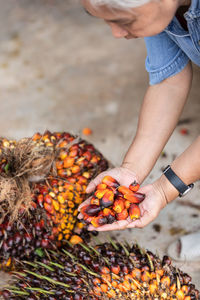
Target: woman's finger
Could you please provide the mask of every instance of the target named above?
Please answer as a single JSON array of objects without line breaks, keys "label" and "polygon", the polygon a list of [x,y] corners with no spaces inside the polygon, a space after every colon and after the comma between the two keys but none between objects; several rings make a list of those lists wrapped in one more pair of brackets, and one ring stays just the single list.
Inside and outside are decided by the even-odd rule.
[{"label": "woman's finger", "polygon": [[144,211],[144,212],[141,218],[137,220],[134,221],[127,226],[127,228],[142,228],[149,224],[152,220],[151,216],[149,215],[148,211]]},{"label": "woman's finger", "polygon": [[83,202],[79,205],[78,210],[80,213],[81,208],[89,204],[90,204],[91,197],[88,198],[88,199]]},{"label": "woman's finger", "polygon": [[94,227],[90,225],[88,229],[89,230],[95,230],[100,232],[105,231],[122,230],[126,229],[129,223],[129,220],[123,220],[121,221],[115,222],[111,224],[109,224],[96,228],[94,228]]},{"label": "woman's finger", "polygon": [[108,174],[110,173],[108,171],[104,171],[106,172],[103,172],[93,179],[89,184],[86,189],[86,193],[90,193],[95,190],[96,186],[102,181],[102,179]]}]

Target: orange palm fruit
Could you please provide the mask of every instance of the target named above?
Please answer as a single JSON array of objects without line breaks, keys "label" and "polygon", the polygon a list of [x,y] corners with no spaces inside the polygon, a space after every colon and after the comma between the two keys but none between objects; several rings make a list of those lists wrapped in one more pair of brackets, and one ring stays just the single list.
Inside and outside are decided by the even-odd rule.
[{"label": "orange palm fruit", "polygon": [[128,200],[127,199],[124,203],[126,209],[129,209],[131,204],[132,203]]},{"label": "orange palm fruit", "polygon": [[119,184],[115,179],[110,176],[109,177],[108,175],[104,177],[102,181],[102,183],[107,185],[107,186],[116,188],[120,185]]},{"label": "orange palm fruit", "polygon": [[139,200],[137,201],[142,202],[145,198],[145,194],[144,194],[137,192],[135,194],[134,192],[134,196]]},{"label": "orange palm fruit", "polygon": [[85,210],[83,207],[83,209],[85,214],[89,216],[93,216],[91,217],[97,216],[100,211],[101,211],[101,207],[97,205],[91,204],[89,205],[87,205]]},{"label": "orange palm fruit", "polygon": [[135,180],[134,182],[129,185],[129,189],[134,192],[137,192],[139,190],[140,186]]},{"label": "orange palm fruit", "polygon": [[132,203],[140,203],[141,201],[133,194],[126,194],[125,193],[124,198],[128,200]]},{"label": "orange palm fruit", "polygon": [[108,190],[107,189],[103,196],[101,200],[101,203],[102,207],[106,208],[109,207],[113,204],[114,200],[114,193],[112,191]]},{"label": "orange palm fruit", "polygon": [[106,189],[102,190],[104,189],[100,190],[96,190],[94,194],[95,197],[99,199],[103,198],[104,194],[109,190]]},{"label": "orange palm fruit", "polygon": [[165,287],[169,287],[171,283],[170,278],[169,276],[163,276],[161,279],[161,284],[165,286]]},{"label": "orange palm fruit", "polygon": [[124,202],[122,199],[116,199],[114,202],[112,209],[118,214],[122,212],[123,211],[125,207]]},{"label": "orange palm fruit", "polygon": [[97,185],[96,190],[105,190],[107,187],[108,186],[104,183],[101,183]]},{"label": "orange palm fruit", "polygon": [[97,216],[99,217],[94,217],[91,222],[92,225],[97,228],[97,227],[102,226],[108,223],[108,221],[106,217],[102,216]]},{"label": "orange palm fruit", "polygon": [[135,204],[131,204],[130,208],[129,209],[129,215],[132,220],[139,219],[141,215],[141,212],[139,206]]},{"label": "orange palm fruit", "polygon": [[117,191],[123,194],[123,195],[128,194],[132,194],[133,193],[128,187],[124,186],[119,186],[117,190],[119,190]]},{"label": "orange palm fruit", "polygon": [[122,220],[126,220],[128,217],[129,216],[127,208],[126,210],[125,208],[122,212],[117,214],[116,217],[118,221]]},{"label": "orange palm fruit", "polygon": [[92,197],[90,201],[90,204],[94,204],[95,205],[100,206],[100,199],[93,197]]},{"label": "orange palm fruit", "polygon": [[117,275],[119,274],[120,270],[120,266],[118,265],[112,265],[111,268],[111,272]]},{"label": "orange palm fruit", "polygon": [[184,300],[185,299],[185,295],[183,291],[182,290],[178,290],[175,295],[176,295],[177,299],[180,300]]}]

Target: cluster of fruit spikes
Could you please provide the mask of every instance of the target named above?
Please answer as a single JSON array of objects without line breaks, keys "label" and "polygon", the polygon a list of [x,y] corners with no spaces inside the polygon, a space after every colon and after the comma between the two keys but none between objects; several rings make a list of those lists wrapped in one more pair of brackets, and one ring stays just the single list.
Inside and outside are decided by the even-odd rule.
[{"label": "cluster of fruit spikes", "polygon": [[[40,248],[53,249],[62,245],[69,239],[71,243],[75,244],[89,238],[89,234],[82,223],[77,219],[78,207],[87,197],[86,188],[90,180],[99,173],[107,169],[108,163],[98,151],[92,145],[81,139],[77,140],[76,137],[68,133],[54,133],[46,132],[42,135],[37,133],[32,138],[36,146],[50,147],[56,150],[58,154],[54,163],[56,167],[57,175],[50,175],[48,179],[44,179],[41,175],[41,181],[36,183],[30,182],[32,197],[32,202],[29,214],[25,214],[23,206],[19,212],[18,221],[11,223],[8,214],[0,226],[0,268],[5,269],[12,268],[13,263],[19,260],[31,257],[35,251],[39,251]],[[5,139],[1,141],[0,150],[4,148],[15,147],[15,141],[10,141]],[[2,158],[0,165],[0,175],[7,170],[7,164],[6,159]]]},{"label": "cluster of fruit spikes", "polygon": [[83,216],[83,219],[86,224],[92,224],[95,228],[107,224],[111,224],[116,221],[125,220],[129,217],[133,220],[139,219],[141,214],[139,204],[144,200],[145,196],[144,194],[138,192],[140,187],[138,183],[134,182],[129,187],[121,186],[115,179],[110,176],[105,176],[100,184],[96,188],[90,200],[90,204],[82,207],[81,212]]},{"label": "cluster of fruit spikes", "polygon": [[199,299],[199,293],[191,282],[191,277],[172,266],[171,261],[168,256],[164,256],[162,260],[149,251],[142,250],[139,246],[135,244],[131,247],[126,243],[118,243],[111,240],[108,242],[92,247],[81,243],[74,246],[69,244],[67,248],[59,251],[54,251],[44,250],[43,255],[36,257],[32,262],[22,261],[19,271],[12,272],[14,280],[9,287],[7,286],[0,292],[4,299],[15,300],[25,299],[28,300],[47,299],[52,300],[80,300],[93,299],[93,300],[104,299],[165,300],[163,299],[171,300],[175,299],[180,300],[190,300]]}]

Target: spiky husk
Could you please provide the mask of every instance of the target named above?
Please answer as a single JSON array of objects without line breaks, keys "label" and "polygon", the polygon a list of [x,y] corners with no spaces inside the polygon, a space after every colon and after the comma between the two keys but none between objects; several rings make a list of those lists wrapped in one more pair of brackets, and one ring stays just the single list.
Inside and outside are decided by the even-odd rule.
[{"label": "spiky husk", "polygon": [[69,246],[61,251],[43,251],[43,257],[34,257],[32,261],[21,263],[21,268],[19,272],[12,273],[16,281],[11,286],[6,288],[2,293],[5,299],[13,300],[16,299],[24,299],[28,300],[39,299],[59,300],[108,299],[131,299],[152,300],[173,299],[184,300],[199,299],[199,293],[191,282],[191,277],[171,265],[171,260],[166,256],[161,260],[149,251],[142,250],[136,245],[131,246],[111,241],[111,243],[105,243],[94,247],[82,244],[77,245],[74,247]]},{"label": "spiky husk", "polygon": [[[1,139],[0,144],[0,178],[5,178],[8,182],[7,194],[1,190],[0,216],[2,220],[0,227],[0,260],[1,268],[6,268],[11,267],[13,259],[18,260],[28,258],[36,249],[41,248],[53,249],[62,245],[68,240],[74,243],[84,240],[90,236],[81,223],[77,219],[78,207],[87,197],[85,190],[90,180],[108,167],[108,163],[98,151],[89,143],[68,133],[53,133],[47,132],[42,135],[38,133],[34,135],[32,139],[27,139],[28,147],[23,147],[29,149],[29,151],[20,152],[20,158],[15,156],[17,144],[17,142]],[[25,182],[29,189],[31,198],[27,200],[28,192],[19,199],[19,194],[15,192],[19,182]],[[11,217],[10,209],[17,207],[17,220],[13,221]],[[9,195],[13,195],[17,194],[18,198],[11,201]],[[47,153],[52,154],[49,159],[45,159]],[[28,173],[23,165],[29,166]],[[23,170],[20,173],[18,169]]]}]

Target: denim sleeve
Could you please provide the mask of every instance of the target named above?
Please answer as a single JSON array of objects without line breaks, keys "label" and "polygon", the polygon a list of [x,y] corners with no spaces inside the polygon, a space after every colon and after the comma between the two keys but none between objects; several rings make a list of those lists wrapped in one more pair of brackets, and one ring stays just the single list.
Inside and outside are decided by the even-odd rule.
[{"label": "denim sleeve", "polygon": [[149,74],[149,81],[150,85],[153,85],[159,83],[165,79],[178,73],[186,66],[189,60],[188,56],[184,53],[178,45],[169,37],[167,33],[163,31],[163,32],[155,36],[145,38],[146,48],[147,48],[146,69]]}]

